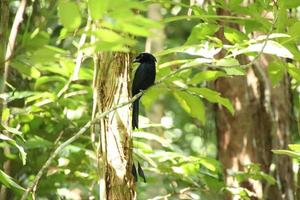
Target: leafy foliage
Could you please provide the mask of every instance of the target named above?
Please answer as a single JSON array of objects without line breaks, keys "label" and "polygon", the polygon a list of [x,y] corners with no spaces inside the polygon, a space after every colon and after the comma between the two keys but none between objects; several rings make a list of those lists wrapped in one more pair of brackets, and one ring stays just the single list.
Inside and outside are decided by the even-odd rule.
[{"label": "leafy foliage", "polygon": [[[275,12],[272,1],[259,0],[253,2],[246,7],[239,0],[227,2],[220,0],[216,0],[214,4],[190,5],[185,1],[157,1],[162,9],[163,21],[154,21],[145,16],[149,1],[126,0],[80,0],[30,1],[24,16],[24,22],[19,30],[15,52],[10,65],[13,74],[9,75],[7,92],[0,95],[7,104],[2,113],[2,133],[0,134],[1,166],[8,160],[12,163],[10,176],[0,169],[0,181],[4,186],[13,190],[11,197],[18,199],[26,187],[30,185],[39,170],[58,145],[72,136],[89,120],[92,113],[93,96],[91,87],[94,73],[92,55],[101,52],[133,52],[142,51],[145,38],[153,35],[152,29],[164,29],[167,35],[165,50],[155,53],[159,60],[157,68],[157,80],[163,80],[147,91],[142,100],[146,108],[144,114],[150,116],[157,102],[163,105],[164,116],[157,122],[142,120],[145,128],[143,132],[134,132],[134,146],[135,160],[141,161],[148,180],[148,184],[137,182],[139,199],[166,197],[202,199],[220,199],[227,191],[244,199],[249,199],[251,192],[244,188],[231,188],[225,184],[221,163],[215,159],[217,150],[216,143],[214,116],[211,107],[215,104],[225,107],[233,116],[235,112],[234,105],[226,98],[212,88],[210,83],[224,77],[243,76],[248,65],[241,65],[236,58],[241,55],[247,55],[254,59],[262,53],[268,54],[275,60],[268,66],[268,74],[274,86],[278,86],[287,72],[293,79],[293,87],[296,89],[300,81],[300,70],[294,63],[286,63],[282,58],[300,60],[298,47],[300,39],[299,18],[286,19],[288,9],[299,8],[300,2],[292,0],[279,1],[279,10]],[[47,178],[42,178],[37,186],[36,198],[58,198],[75,199],[76,195],[84,199],[95,198],[99,192],[96,150],[87,133],[61,152],[59,156],[47,171]],[[248,171],[230,174],[241,182],[246,179],[263,180],[271,184],[275,183],[274,178],[263,172],[258,165],[253,164],[248,166]],[[274,150],[274,153],[287,155],[299,160],[299,148],[296,144],[289,146],[291,150]],[[240,31],[225,24],[219,25],[219,20],[243,25],[245,30]],[[218,16],[217,6],[231,11],[232,16]],[[279,16],[277,21],[272,22],[263,16],[267,11]],[[15,1],[9,1],[10,13],[14,16],[18,5]],[[227,43],[223,43],[216,35],[222,30]],[[262,32],[260,36],[254,37],[252,32]],[[78,60],[80,68],[77,74]],[[185,14],[191,11],[191,15]]]}]

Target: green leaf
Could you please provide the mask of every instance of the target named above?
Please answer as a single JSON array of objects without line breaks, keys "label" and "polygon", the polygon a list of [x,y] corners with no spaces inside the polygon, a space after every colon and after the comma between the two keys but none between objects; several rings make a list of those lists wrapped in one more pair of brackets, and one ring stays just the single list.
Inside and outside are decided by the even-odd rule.
[{"label": "green leaf", "polygon": [[226,26],[224,29],[224,35],[227,40],[233,44],[240,43],[241,43],[248,40],[248,39],[247,35],[246,35],[240,31],[236,29],[232,28]]},{"label": "green leaf", "polygon": [[171,147],[171,143],[167,140],[164,138],[148,132],[134,132],[133,135],[133,137],[138,138],[142,138],[148,140],[146,141],[150,141],[152,140],[157,142],[161,144],[162,146],[167,147]]},{"label": "green leaf", "polygon": [[271,82],[273,86],[278,85],[278,84],[282,79],[284,75],[285,71],[285,67],[284,63],[283,63],[279,61],[275,61],[277,62],[273,62],[269,64],[268,69],[268,73],[269,77],[271,80]]},{"label": "green leaf", "polygon": [[180,60],[173,60],[168,62],[162,63],[157,66],[157,68],[162,69],[162,68],[171,67],[178,65],[187,63],[188,62],[193,60],[191,59],[184,59]]},{"label": "green leaf", "polygon": [[23,145],[26,150],[33,149],[44,148],[48,148],[53,146],[53,144],[47,140],[44,139],[44,138],[34,135],[36,136],[34,136],[25,142],[25,144]]},{"label": "green leaf", "polygon": [[200,122],[204,124],[205,122],[205,108],[203,103],[200,98],[197,97],[187,93],[185,92],[177,91],[173,93],[177,100],[184,110],[188,113],[193,117],[197,118]]},{"label": "green leaf", "polygon": [[136,148],[144,152],[145,153],[153,153],[153,151],[152,147],[148,144],[143,142],[138,141],[134,140],[136,141],[133,141],[133,145],[135,149]]},{"label": "green leaf", "polygon": [[26,157],[27,155],[22,146],[18,145],[16,141],[7,136],[6,135],[0,134],[0,140],[2,140],[6,141],[10,144],[16,147],[19,151],[19,155],[22,161],[23,165],[27,164],[26,163]]},{"label": "green leaf", "polygon": [[205,71],[198,73],[192,77],[192,79],[188,81],[188,84],[195,84],[200,83],[204,81],[212,81],[217,79],[217,78],[226,76],[226,73],[225,73],[221,71],[211,71],[207,70],[209,71]]},{"label": "green leaf", "polygon": [[91,17],[96,20],[101,18],[106,11],[108,7],[109,1],[107,0],[88,0],[88,7],[91,14]]},{"label": "green leaf", "polygon": [[230,113],[233,114],[234,114],[234,110],[233,106],[229,100],[229,99],[221,97],[219,92],[214,91],[207,88],[188,88],[189,91],[196,93],[196,94],[201,96],[209,101],[214,103],[218,103],[222,105],[227,108]]},{"label": "green leaf", "polygon": [[243,68],[239,67],[226,67],[222,69],[226,72],[227,75],[232,76],[238,76],[245,75],[245,70]]},{"label": "green leaf", "polygon": [[15,62],[12,62],[11,66],[17,70],[18,70],[18,72],[24,75],[35,79],[39,78],[41,74],[39,70],[34,67],[32,67],[18,61],[13,61]]},{"label": "green leaf", "polygon": [[56,82],[65,83],[66,81],[66,79],[60,76],[57,76],[53,75],[51,76],[44,76],[38,79],[36,82],[34,87],[36,88],[34,89],[39,89],[37,88],[41,87],[41,85],[50,83],[51,82]]},{"label": "green leaf", "polygon": [[292,37],[293,40],[299,41],[300,39],[300,27],[299,29],[300,25],[300,22],[298,21],[296,22],[290,27],[288,33],[289,31],[289,33]]},{"label": "green leaf", "polygon": [[81,25],[81,16],[80,11],[77,4],[73,2],[71,2],[67,0],[60,0],[58,7],[58,13],[59,19],[63,26],[68,29],[71,30],[73,30],[77,28]]},{"label": "green leaf", "polygon": [[[234,55],[235,56],[241,54],[252,52],[256,52],[260,53],[262,50],[263,48],[263,53],[271,54],[274,55],[285,58],[293,58],[293,54],[286,48],[282,45],[277,42],[270,40],[269,41],[250,45],[246,48],[233,53]],[[265,44],[266,42],[266,46]]]},{"label": "green leaf", "polygon": [[21,136],[23,133],[15,128],[9,127],[3,124],[2,123],[2,127],[9,132],[15,135],[17,135]]},{"label": "green leaf", "polygon": [[10,188],[20,191],[25,191],[25,189],[16,183],[13,179],[13,178],[8,175],[3,171],[0,168],[0,182],[5,186],[8,188]]},{"label": "green leaf", "polygon": [[232,66],[236,67],[240,65],[239,61],[237,59],[233,58],[223,58],[221,59],[216,61],[216,65],[218,66],[229,67],[234,67]]},{"label": "green leaf", "polygon": [[296,66],[290,63],[288,63],[288,72],[292,77],[293,78],[299,83],[300,81],[300,69],[295,67]]},{"label": "green leaf", "polygon": [[284,1],[285,3],[286,8],[296,8],[300,6],[300,1],[294,0],[286,0]]},{"label": "green leaf", "polygon": [[186,44],[191,44],[200,43],[200,41],[207,38],[207,36],[211,36],[216,32],[218,31],[219,27],[218,25],[209,23],[200,23],[193,28],[191,33],[187,40]]},{"label": "green leaf", "polygon": [[286,155],[291,157],[292,158],[298,159],[299,161],[300,157],[300,153],[294,152],[295,151],[285,150],[272,150],[273,153],[280,155]]},{"label": "green leaf", "polygon": [[290,144],[288,145],[289,149],[291,149],[292,150],[300,153],[300,144]]}]

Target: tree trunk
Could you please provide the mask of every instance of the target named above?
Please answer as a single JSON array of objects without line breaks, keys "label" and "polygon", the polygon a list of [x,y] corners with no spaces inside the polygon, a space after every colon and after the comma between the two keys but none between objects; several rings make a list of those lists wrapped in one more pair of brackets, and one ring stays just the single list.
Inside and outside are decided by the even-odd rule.
[{"label": "tree trunk", "polygon": [[[271,151],[273,149],[286,149],[289,142],[289,134],[291,106],[290,100],[289,83],[288,77],[286,75],[278,87],[273,88],[267,75],[266,68],[272,59],[267,56],[262,56],[257,61],[253,67],[248,70],[246,76],[229,78],[222,78],[216,81],[216,89],[224,96],[231,100],[236,111],[233,117],[225,108],[219,107],[217,111],[218,156],[224,167],[226,178],[226,182],[228,186],[236,187],[243,186],[256,194],[252,199],[262,198],[272,200],[289,199],[293,199],[293,177],[291,161],[288,157],[282,157],[274,156]],[[269,185],[264,181],[260,181],[249,179],[240,184],[227,172],[234,171],[246,171],[245,166],[255,162],[260,165],[262,171],[273,176],[277,180],[277,185]],[[239,59],[240,64],[245,64],[251,61],[245,56],[240,56]],[[222,29],[217,35],[226,43]],[[218,14],[223,15],[230,15],[225,11],[220,8]],[[270,168],[273,162],[275,165],[275,170]],[[232,200],[232,197],[227,198]]]},{"label": "tree trunk", "polygon": [[[110,114],[98,122],[96,134],[100,134],[99,141],[98,151],[100,182],[100,200],[128,200],[135,199],[134,181],[131,173],[132,169],[132,142],[131,137],[130,114],[129,106],[125,106]],[[105,111],[121,103],[129,101],[130,92],[129,81],[130,83],[129,70],[130,58],[129,54],[123,53],[103,53],[95,58],[96,75],[94,86],[94,92],[97,103],[98,111],[101,112]]]}]

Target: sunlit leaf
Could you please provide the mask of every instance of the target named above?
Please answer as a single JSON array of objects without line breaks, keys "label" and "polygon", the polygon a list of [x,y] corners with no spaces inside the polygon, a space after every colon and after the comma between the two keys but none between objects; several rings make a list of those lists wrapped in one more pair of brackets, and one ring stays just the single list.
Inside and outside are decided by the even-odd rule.
[{"label": "sunlit leaf", "polygon": [[288,72],[291,76],[293,78],[298,82],[300,82],[300,69],[295,67],[296,66],[290,63],[288,63]]},{"label": "sunlit leaf", "polygon": [[92,18],[98,20],[96,19],[100,19],[103,15],[107,9],[109,2],[108,0],[88,0],[88,7],[90,11],[91,15]]},{"label": "sunlit leaf", "polygon": [[300,152],[300,144],[290,144],[288,145],[289,149],[290,149],[297,152]]},{"label": "sunlit leaf", "polygon": [[233,44],[240,43],[244,42],[244,41],[248,40],[247,34],[246,36],[243,32],[242,32],[236,29],[228,27],[227,25],[224,29],[224,35],[227,40]]},{"label": "sunlit leaf", "polygon": [[25,189],[15,182],[12,177],[11,177],[4,172],[0,169],[0,182],[5,186],[8,188],[10,188],[21,191],[25,191]]},{"label": "sunlit leaf", "polygon": [[282,79],[284,75],[285,71],[285,67],[284,63],[283,63],[279,61],[275,61],[277,62],[273,62],[269,64],[268,69],[268,73],[269,77],[271,80],[273,86],[277,85]]},{"label": "sunlit leaf", "polygon": [[177,92],[173,92],[173,93],[177,100],[184,110],[188,113],[193,117],[197,118],[200,122],[204,124],[205,122],[205,108],[203,103],[200,98],[197,97],[189,94],[185,92],[175,91]]},{"label": "sunlit leaf", "polygon": [[68,29],[73,30],[77,28],[81,25],[81,16],[80,11],[77,4],[74,2],[73,2],[66,0],[61,0],[59,1],[58,10],[58,14],[60,22],[64,25],[63,26],[67,28]]},{"label": "sunlit leaf", "polygon": [[200,23],[193,28],[191,33],[187,40],[186,44],[191,44],[200,43],[200,41],[207,38],[207,36],[210,36],[214,34],[219,29],[219,25],[215,24],[207,23]]},{"label": "sunlit leaf", "polygon": [[206,71],[200,72],[196,74],[196,75],[192,77],[192,79],[187,82],[190,84],[195,84],[200,83],[204,81],[212,81],[217,79],[217,78],[226,76],[226,73],[225,73],[221,71],[212,71],[208,70]]},{"label": "sunlit leaf", "polygon": [[289,150],[272,150],[273,153],[280,155],[286,155],[292,158],[298,159],[299,161],[300,157],[300,153]]},{"label": "sunlit leaf", "polygon": [[231,67],[236,67],[240,65],[238,60],[234,58],[223,58],[221,59],[216,61],[216,65],[218,66]]},{"label": "sunlit leaf", "polygon": [[15,147],[19,150],[19,155],[22,161],[23,165],[27,164],[26,163],[26,159],[27,153],[25,152],[23,147],[18,144],[15,140],[5,135],[1,134],[0,135],[0,140],[3,140],[7,142]]},{"label": "sunlit leaf", "polygon": [[263,49],[263,53],[265,53],[275,55],[280,57],[289,58],[293,58],[293,54],[286,48],[282,45],[277,42],[270,40],[269,41],[255,44],[252,44],[246,48],[238,51],[234,52],[234,56],[238,56],[236,55],[252,52],[256,52],[260,53]]},{"label": "sunlit leaf", "polygon": [[228,109],[228,112],[229,110],[231,114],[234,114],[234,110],[233,106],[229,100],[230,99],[225,98],[220,96],[220,93],[217,92],[209,89],[207,88],[189,88],[188,90],[193,92],[201,96],[209,101],[214,103],[218,103],[222,105]]}]

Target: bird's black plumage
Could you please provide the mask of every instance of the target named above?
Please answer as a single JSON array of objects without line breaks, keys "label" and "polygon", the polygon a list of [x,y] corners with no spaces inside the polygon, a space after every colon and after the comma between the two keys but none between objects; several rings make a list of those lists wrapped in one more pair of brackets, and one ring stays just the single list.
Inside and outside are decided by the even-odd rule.
[{"label": "bird's black plumage", "polygon": [[[132,96],[134,96],[140,92],[141,90],[145,90],[154,84],[155,79],[156,71],[155,67],[156,59],[152,54],[148,53],[142,53],[137,56],[133,62],[137,62],[140,63],[135,73],[132,86]],[[139,102],[140,98],[138,98],[133,104],[132,123],[132,127],[133,129],[138,128],[138,124],[139,106]]]}]

